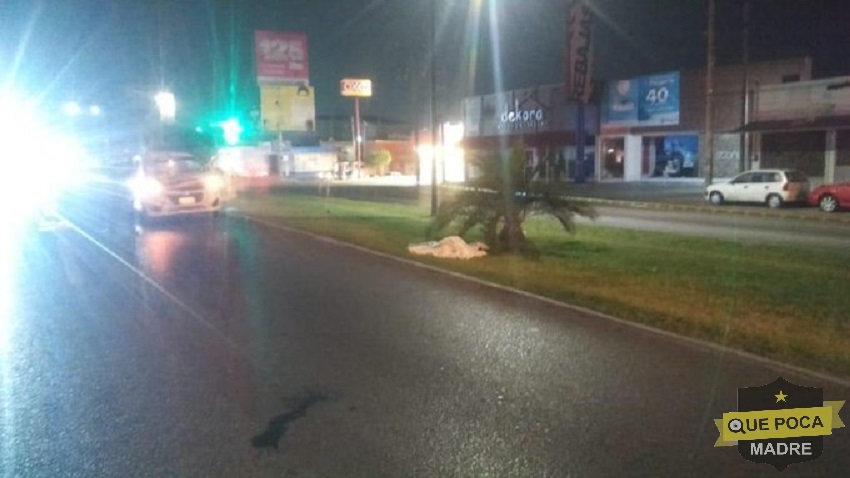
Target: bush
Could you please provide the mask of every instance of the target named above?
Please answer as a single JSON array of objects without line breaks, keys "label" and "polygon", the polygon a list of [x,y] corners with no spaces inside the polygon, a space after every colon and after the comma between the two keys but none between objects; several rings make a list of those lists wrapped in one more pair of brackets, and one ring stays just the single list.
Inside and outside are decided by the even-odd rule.
[{"label": "bush", "polygon": [[390,152],[386,150],[377,150],[369,153],[365,161],[367,166],[375,171],[377,175],[382,176],[387,174],[389,166],[392,161],[392,157]]},{"label": "bush", "polygon": [[481,230],[484,241],[493,253],[506,252],[534,254],[536,250],[522,228],[523,220],[532,215],[550,215],[555,217],[568,233],[575,228],[574,219],[575,215],[595,217],[595,212],[592,207],[570,199],[553,187],[553,183],[531,181],[524,171],[525,164],[524,148],[518,144],[506,158],[499,154],[474,160],[480,175],[468,183],[469,187],[441,205],[429,228],[429,235],[433,236],[454,224],[459,226],[459,235],[463,236],[470,230],[477,227]]}]

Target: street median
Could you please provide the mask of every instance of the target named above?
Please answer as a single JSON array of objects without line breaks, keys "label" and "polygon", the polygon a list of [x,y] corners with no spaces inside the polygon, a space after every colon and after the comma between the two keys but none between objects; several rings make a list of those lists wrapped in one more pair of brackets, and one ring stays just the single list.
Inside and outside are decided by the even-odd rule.
[{"label": "street median", "polygon": [[[459,261],[409,255],[408,244],[426,241],[425,232],[430,219],[426,205],[415,203],[403,204],[284,193],[240,198],[233,202],[238,213],[358,245],[380,252],[409,259],[690,337],[705,340],[805,368],[850,379],[850,296],[845,285],[850,282],[850,252],[824,252],[786,246],[770,246],[662,233],[621,230],[592,225],[580,226],[574,234],[566,234],[555,221],[531,217],[524,226],[528,235],[541,254],[536,258],[502,255]],[[481,239],[471,234],[469,241]]]}]

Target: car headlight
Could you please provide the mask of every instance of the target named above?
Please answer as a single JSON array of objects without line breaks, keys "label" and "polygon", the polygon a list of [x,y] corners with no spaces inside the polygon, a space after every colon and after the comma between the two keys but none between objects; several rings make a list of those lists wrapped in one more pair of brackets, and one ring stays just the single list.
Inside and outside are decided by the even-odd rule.
[{"label": "car headlight", "polygon": [[137,177],[131,180],[129,185],[131,190],[136,198],[147,198],[159,195],[163,190],[162,184],[154,178],[141,176],[143,177]]},{"label": "car headlight", "polygon": [[224,180],[220,176],[216,175],[209,175],[204,178],[204,185],[206,190],[214,192],[221,190],[224,186]]}]

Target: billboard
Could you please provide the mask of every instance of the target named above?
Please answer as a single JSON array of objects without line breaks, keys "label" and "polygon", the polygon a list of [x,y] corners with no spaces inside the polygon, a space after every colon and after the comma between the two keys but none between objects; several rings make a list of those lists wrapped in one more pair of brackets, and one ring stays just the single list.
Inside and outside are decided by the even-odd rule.
[{"label": "billboard", "polygon": [[675,125],[679,124],[680,92],[680,79],[678,71],[646,76],[627,80],[612,81],[607,84],[602,111],[603,115],[602,122],[604,126],[644,126]]},{"label": "billboard", "polygon": [[571,98],[586,105],[590,100],[593,88],[592,81],[593,70],[592,25],[592,13],[589,7],[581,0],[577,0],[570,6],[569,15],[568,57],[567,64],[567,78],[568,92]]},{"label": "billboard", "polygon": [[341,82],[341,95],[345,97],[372,97],[372,83],[370,79],[343,79]]},{"label": "billboard", "polygon": [[309,77],[307,39],[306,34],[302,33],[262,31],[255,31],[255,50],[257,77],[259,83],[296,83],[309,84]]},{"label": "billboard", "polygon": [[267,85],[260,85],[261,117],[263,129],[267,131],[313,131],[315,127],[315,107],[314,88],[303,85]]}]

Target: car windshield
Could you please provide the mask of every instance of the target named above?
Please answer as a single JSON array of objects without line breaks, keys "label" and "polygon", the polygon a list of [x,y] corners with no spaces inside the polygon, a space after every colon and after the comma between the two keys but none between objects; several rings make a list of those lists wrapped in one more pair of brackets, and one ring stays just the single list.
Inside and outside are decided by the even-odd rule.
[{"label": "car windshield", "polygon": [[732,477],[771,476],[850,476],[850,186],[850,133],[850,0],[0,0],[0,349],[0,477],[295,477],[390,478]]},{"label": "car windshield", "polygon": [[166,159],[157,159],[151,162],[149,166],[149,172],[155,176],[170,176],[196,173],[202,171],[203,167],[198,161],[191,157],[175,157]]}]

